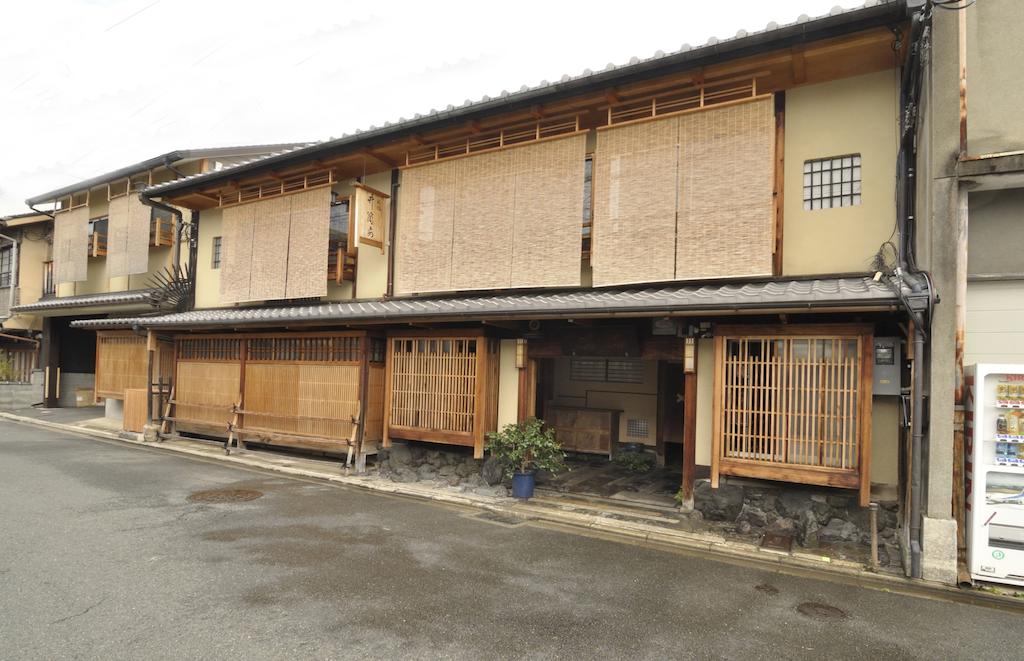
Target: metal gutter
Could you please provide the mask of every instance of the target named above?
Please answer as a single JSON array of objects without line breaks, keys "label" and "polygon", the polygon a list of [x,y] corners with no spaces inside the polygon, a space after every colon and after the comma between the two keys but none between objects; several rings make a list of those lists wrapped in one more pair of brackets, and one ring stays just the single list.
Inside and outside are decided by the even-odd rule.
[{"label": "metal gutter", "polygon": [[599,72],[587,72],[575,78],[564,77],[557,83],[547,83],[515,93],[465,104],[458,108],[452,107],[409,120],[403,119],[351,135],[233,166],[219,171],[153,186],[145,191],[148,195],[159,196],[183,192],[279,167],[283,164],[324,158],[365,147],[415,131],[434,130],[458,123],[462,123],[497,112],[507,112],[607,88],[619,84],[655,78],[684,68],[696,68],[732,59],[740,58],[882,26],[888,26],[907,19],[908,15],[903,0],[889,0],[867,5],[859,9],[835,12],[823,17],[769,29],[749,35],[741,31],[737,37],[722,41],[712,38],[706,45],[617,67],[611,67]]}]

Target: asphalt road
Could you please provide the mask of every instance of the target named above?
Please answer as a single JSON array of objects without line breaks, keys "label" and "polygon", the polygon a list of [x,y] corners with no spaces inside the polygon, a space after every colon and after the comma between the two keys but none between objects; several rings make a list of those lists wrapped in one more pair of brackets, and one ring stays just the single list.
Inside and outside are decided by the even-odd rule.
[{"label": "asphalt road", "polygon": [[[510,526],[437,505],[249,471],[226,465],[0,422],[0,658],[14,659],[512,658],[588,658],[1001,659],[1021,658],[1024,617],[1002,611],[887,593],[652,550],[531,525]],[[193,491],[254,488],[264,495],[248,502],[201,503],[188,500]],[[806,616],[797,609],[807,601],[841,609],[845,617]]]}]

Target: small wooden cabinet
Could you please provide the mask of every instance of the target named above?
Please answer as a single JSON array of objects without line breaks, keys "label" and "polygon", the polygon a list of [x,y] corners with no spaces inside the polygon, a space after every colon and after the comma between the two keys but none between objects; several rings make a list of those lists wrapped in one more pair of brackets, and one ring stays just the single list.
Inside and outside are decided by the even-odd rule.
[{"label": "small wooden cabinet", "polygon": [[617,448],[621,410],[558,405],[549,405],[546,410],[550,412],[547,422],[555,431],[557,439],[565,450],[569,451],[602,454],[613,456]]}]

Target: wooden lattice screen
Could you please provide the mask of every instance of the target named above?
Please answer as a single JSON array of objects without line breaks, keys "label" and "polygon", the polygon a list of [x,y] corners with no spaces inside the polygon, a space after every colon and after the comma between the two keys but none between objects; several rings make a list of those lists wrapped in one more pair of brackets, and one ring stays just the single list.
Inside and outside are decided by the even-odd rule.
[{"label": "wooden lattice screen", "polygon": [[[352,418],[360,416],[361,398],[365,407],[363,442],[381,440],[383,355],[374,356],[373,343],[380,340],[359,332],[337,333],[292,333],[237,335],[200,335],[179,337],[177,341],[177,371],[174,421],[181,428],[226,435],[236,405],[240,412],[235,424],[236,430],[252,439],[273,444],[321,450],[343,450],[353,431]],[[367,340],[371,343],[369,356],[365,350]]]},{"label": "wooden lattice screen", "polygon": [[497,397],[498,341],[481,335],[402,335],[389,337],[386,399],[385,444],[391,437],[472,446],[476,457],[482,457],[485,432],[493,430],[496,423]]},{"label": "wooden lattice screen", "polygon": [[871,383],[871,329],[862,327],[811,327],[798,328],[718,328],[715,340],[715,353],[713,486],[717,486],[719,475],[733,475],[859,489],[862,503],[866,505],[870,495]]},{"label": "wooden lattice screen", "polygon": [[[99,331],[97,335],[95,384],[95,393],[97,398],[124,399],[126,389],[147,389],[148,365],[147,338],[132,331]],[[172,349],[169,344],[161,344],[155,357],[153,379],[169,378],[173,369],[173,358]]]}]

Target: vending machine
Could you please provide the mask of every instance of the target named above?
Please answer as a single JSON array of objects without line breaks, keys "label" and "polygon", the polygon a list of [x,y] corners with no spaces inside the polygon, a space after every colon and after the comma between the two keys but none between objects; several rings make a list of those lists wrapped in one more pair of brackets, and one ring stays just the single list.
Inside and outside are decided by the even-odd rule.
[{"label": "vending machine", "polygon": [[974,579],[1024,586],[1024,365],[996,364],[977,364],[966,368],[965,464],[969,567]]}]

